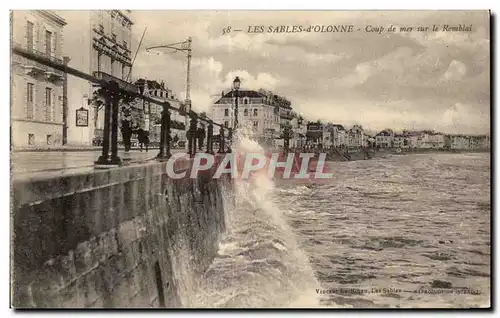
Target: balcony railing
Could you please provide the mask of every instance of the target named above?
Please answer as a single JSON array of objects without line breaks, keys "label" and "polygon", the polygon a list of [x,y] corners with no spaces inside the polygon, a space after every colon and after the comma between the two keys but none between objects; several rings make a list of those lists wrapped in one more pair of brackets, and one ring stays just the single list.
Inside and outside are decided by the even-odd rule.
[{"label": "balcony railing", "polygon": [[139,93],[139,87],[131,83],[125,81],[119,78],[101,71],[93,72],[93,76],[101,80],[105,80],[106,82],[110,82],[112,81],[117,82],[120,88],[127,91],[131,91]]},{"label": "balcony railing", "polygon": [[[65,74],[61,71],[32,60],[26,59],[23,63],[25,68],[29,69],[33,71],[37,71],[41,73],[45,73],[45,75],[50,76],[55,76],[61,79]],[[49,58],[51,61],[62,64],[63,60],[58,58],[31,48],[24,48],[21,44],[16,43],[12,46],[24,49],[28,52],[41,57]]]}]

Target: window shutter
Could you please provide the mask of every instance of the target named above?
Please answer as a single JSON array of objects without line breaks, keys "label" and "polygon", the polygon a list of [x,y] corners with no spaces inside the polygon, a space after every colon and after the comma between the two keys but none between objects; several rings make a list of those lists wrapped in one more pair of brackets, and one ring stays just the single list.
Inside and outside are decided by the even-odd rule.
[{"label": "window shutter", "polygon": [[45,53],[47,48],[46,47],[46,40],[45,42],[46,31],[47,31],[45,26],[43,26],[41,30],[42,32],[41,36],[41,40],[43,43],[43,48],[42,52]]},{"label": "window shutter", "polygon": [[28,87],[29,83],[26,81],[24,81],[24,97],[23,99],[25,107],[24,110],[25,116],[27,119],[28,115],[28,109],[29,105],[28,98]]},{"label": "window shutter", "polygon": [[52,89],[51,92],[51,104],[52,102],[51,109],[51,121],[55,121],[55,117],[56,101],[56,94],[55,89]]},{"label": "window shutter", "polygon": [[52,50],[51,54],[53,57],[57,57],[57,39],[58,35],[57,32],[53,32],[51,42],[52,40]]},{"label": "window shutter", "polygon": [[28,45],[28,26],[29,20],[26,19],[24,25],[24,44],[25,42],[27,47]]}]

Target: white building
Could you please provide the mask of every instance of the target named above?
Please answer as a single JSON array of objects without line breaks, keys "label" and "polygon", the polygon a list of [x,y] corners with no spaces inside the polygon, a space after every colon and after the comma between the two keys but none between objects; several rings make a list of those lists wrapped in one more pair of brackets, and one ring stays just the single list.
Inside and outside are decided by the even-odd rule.
[{"label": "white building", "polygon": [[397,148],[409,148],[409,141],[408,136],[404,133],[400,134],[394,134],[393,140],[392,143],[392,147]]},{"label": "white building", "polygon": [[348,146],[353,148],[362,147],[364,144],[364,134],[362,126],[358,125],[354,125],[347,133],[348,137]]},{"label": "white building", "polygon": [[[161,114],[163,110],[162,106],[152,103],[147,102],[143,105],[142,99],[136,99],[135,106],[140,109],[144,106],[144,112],[142,123],[143,129],[150,131],[150,141],[160,142],[160,136],[158,127],[154,128],[156,126],[162,126],[160,125]],[[178,108],[181,106],[181,103],[171,90],[167,87],[163,81],[160,82],[153,80],[138,79],[135,83],[138,85],[144,85],[144,95],[145,95],[159,102],[169,102],[171,106]],[[171,111],[171,131],[172,139],[176,134],[180,141],[185,141],[185,126],[180,127],[185,124],[185,118],[175,111]]]},{"label": "white building", "polygon": [[[64,125],[63,112],[63,101],[65,97],[63,91],[64,73],[14,54],[12,55],[11,100],[11,140],[13,147],[33,147],[62,145]],[[12,45],[40,56],[47,57],[56,62],[63,63],[63,30],[67,22],[54,11],[42,10],[23,11],[16,10],[12,12]]]},{"label": "white building", "polygon": [[300,148],[304,146],[305,146],[306,137],[307,131],[307,126],[306,122],[302,117],[298,116],[296,116],[291,120],[291,124],[293,133],[293,139],[290,140],[290,147],[296,148]]},{"label": "white building", "polygon": [[375,139],[376,146],[380,148],[389,148],[393,147],[394,133],[394,131],[390,129],[386,129],[376,134]]},{"label": "white building", "polygon": [[[102,72],[131,83],[132,51],[132,28],[133,24],[130,10],[109,10],[71,11],[60,11],[68,23],[66,30],[65,43],[65,52],[70,58],[69,66],[92,75],[96,72]],[[102,137],[102,131],[104,123],[104,107],[97,107],[93,105],[91,100],[97,88],[87,81],[73,76],[68,76],[68,101],[69,113],[68,144],[83,145],[91,145],[94,138]],[[89,127],[76,127],[75,123],[76,109],[83,108],[89,110]]]},{"label": "white building", "polygon": [[[280,130],[280,121],[279,114],[274,106],[272,106],[266,96],[257,91],[251,90],[240,90],[238,101],[238,121],[240,126],[246,126],[251,128],[253,138],[260,141],[267,142],[279,136]],[[212,106],[210,117],[216,122],[222,124],[228,128],[233,128],[234,118],[235,92],[231,91],[227,93],[222,93],[220,98]],[[219,130],[214,128],[214,133],[217,134]]]},{"label": "white building", "polygon": [[421,133],[420,140],[419,142],[420,148],[431,149],[439,149],[444,148],[445,144],[445,134],[429,131],[425,131]]}]

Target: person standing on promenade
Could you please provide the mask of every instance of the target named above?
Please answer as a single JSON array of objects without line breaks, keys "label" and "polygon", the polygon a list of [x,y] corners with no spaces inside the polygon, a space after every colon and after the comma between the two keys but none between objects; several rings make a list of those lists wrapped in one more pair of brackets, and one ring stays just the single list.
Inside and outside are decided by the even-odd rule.
[{"label": "person standing on promenade", "polygon": [[198,142],[198,146],[199,150],[202,150],[205,137],[205,130],[203,125],[202,125],[198,128],[197,132]]},{"label": "person standing on promenade", "polygon": [[131,121],[131,113],[130,108],[124,107],[122,107],[122,114],[123,116],[121,128],[122,138],[125,148],[125,152],[129,152],[131,147],[131,139],[133,132]]}]

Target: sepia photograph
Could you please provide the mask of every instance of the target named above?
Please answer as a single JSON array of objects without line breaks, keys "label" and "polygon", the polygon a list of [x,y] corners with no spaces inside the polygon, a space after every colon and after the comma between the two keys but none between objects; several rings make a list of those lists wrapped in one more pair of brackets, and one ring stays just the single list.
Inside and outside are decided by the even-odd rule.
[{"label": "sepia photograph", "polygon": [[10,306],[15,309],[133,308],[236,309],[486,309],[492,308],[491,98],[491,12],[487,10],[375,10],[371,11],[213,10],[14,10],[10,11]]}]

